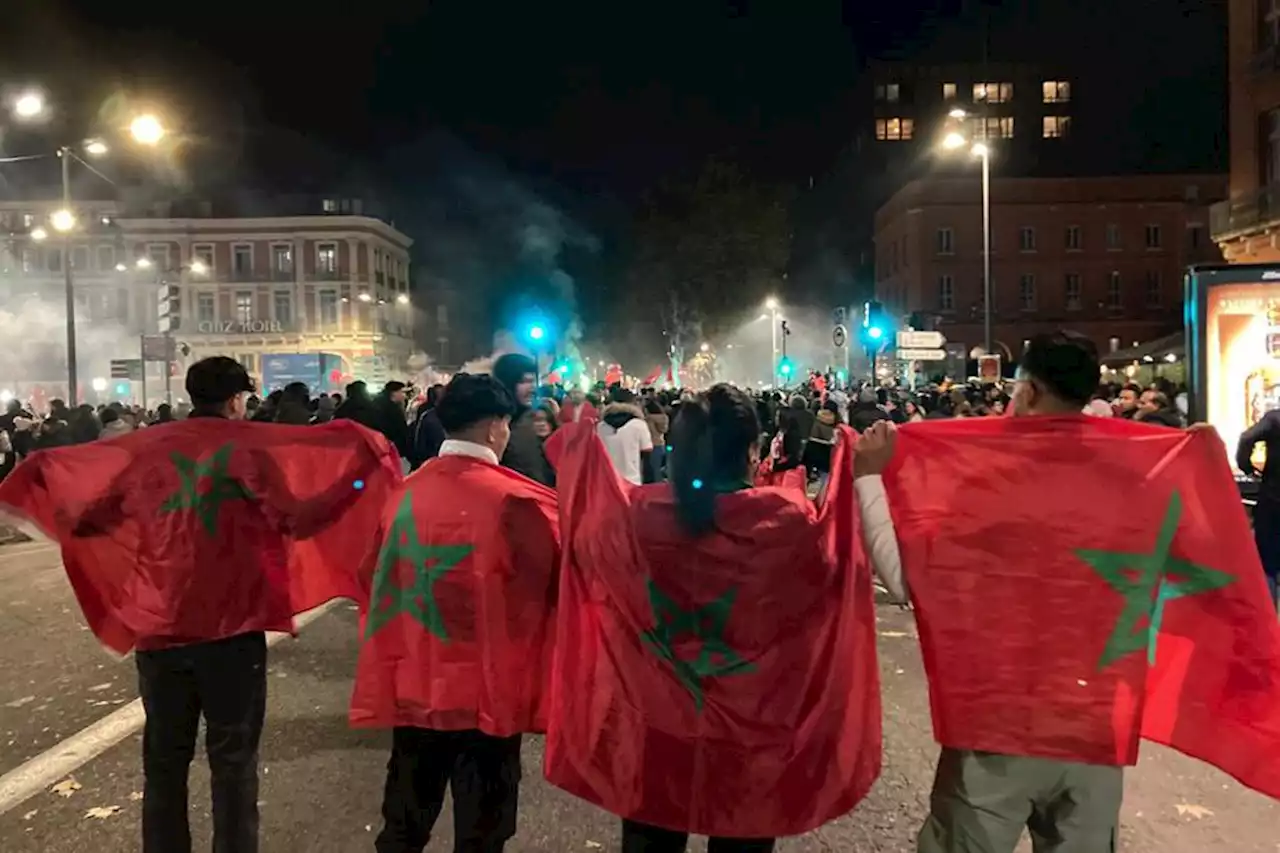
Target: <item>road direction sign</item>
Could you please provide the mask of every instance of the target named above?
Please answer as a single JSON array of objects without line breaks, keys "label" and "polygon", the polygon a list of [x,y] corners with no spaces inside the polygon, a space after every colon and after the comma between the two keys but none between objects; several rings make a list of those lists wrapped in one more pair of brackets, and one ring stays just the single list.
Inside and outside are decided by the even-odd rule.
[{"label": "road direction sign", "polygon": [[142,363],[141,359],[117,359],[110,361],[110,374],[112,379],[120,379],[136,381],[141,380],[142,376]]},{"label": "road direction sign", "polygon": [[897,351],[897,356],[900,360],[917,361],[936,361],[945,360],[947,356],[946,351],[942,349],[916,348],[900,348]]},{"label": "road direction sign", "polygon": [[842,306],[834,309],[832,314],[833,318],[833,324],[838,327],[846,325],[847,317],[847,309]]},{"label": "road direction sign", "polygon": [[942,333],[935,331],[898,331],[896,344],[899,349],[939,349],[945,345],[946,340]]},{"label": "road direction sign", "polygon": [[847,342],[847,328],[843,325],[836,325],[833,330],[832,337],[833,344],[837,348],[844,348]]}]

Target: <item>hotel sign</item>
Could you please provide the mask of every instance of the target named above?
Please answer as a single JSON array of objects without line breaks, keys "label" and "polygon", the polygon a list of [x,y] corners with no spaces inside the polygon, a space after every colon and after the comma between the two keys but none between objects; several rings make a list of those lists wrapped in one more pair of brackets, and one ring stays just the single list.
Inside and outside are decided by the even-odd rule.
[{"label": "hotel sign", "polygon": [[258,334],[281,333],[289,331],[282,322],[272,320],[222,320],[218,321],[201,321],[196,324],[196,331],[201,334]]}]

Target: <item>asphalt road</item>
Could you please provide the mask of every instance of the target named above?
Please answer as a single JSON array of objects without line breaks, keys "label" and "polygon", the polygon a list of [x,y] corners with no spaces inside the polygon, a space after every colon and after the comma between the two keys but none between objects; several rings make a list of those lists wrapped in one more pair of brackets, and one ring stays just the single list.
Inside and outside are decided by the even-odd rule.
[{"label": "asphalt road", "polygon": [[[280,642],[270,653],[270,704],[262,758],[262,851],[370,852],[379,821],[379,804],[389,738],[383,733],[353,732],[344,719],[355,661],[356,613],[341,603],[304,630],[300,639]],[[54,554],[45,548],[0,549],[0,725],[6,745],[0,753],[1,775],[137,696],[131,661],[115,662],[86,632]],[[885,706],[885,770],[873,792],[853,813],[808,835],[780,843],[782,853],[830,851],[908,853],[925,810],[937,751],[931,735],[926,692],[910,615],[885,606],[880,612],[880,644]],[[1201,853],[1212,849],[1240,853],[1276,853],[1280,806],[1207,767],[1164,749],[1147,745],[1140,765],[1128,773],[1121,849],[1138,853]],[[45,787],[0,816],[0,851],[7,853],[122,853],[138,849],[141,779],[139,736],[135,733],[67,776],[80,785],[63,796]],[[617,820],[544,784],[540,778],[542,742],[533,737],[527,742],[519,830],[508,853],[553,853],[617,849]],[[207,768],[198,761],[191,784],[196,849],[210,849]],[[447,810],[429,850],[438,853],[452,849]]]}]

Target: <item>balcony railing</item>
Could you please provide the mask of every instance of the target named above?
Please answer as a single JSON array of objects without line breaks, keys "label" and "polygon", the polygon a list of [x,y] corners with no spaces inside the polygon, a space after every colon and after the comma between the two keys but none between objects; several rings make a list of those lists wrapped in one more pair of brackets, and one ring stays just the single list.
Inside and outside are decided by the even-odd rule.
[{"label": "balcony railing", "polygon": [[1262,230],[1270,226],[1280,225],[1280,184],[1270,184],[1247,195],[1213,204],[1210,210],[1210,231],[1214,240],[1221,240],[1252,231]]}]

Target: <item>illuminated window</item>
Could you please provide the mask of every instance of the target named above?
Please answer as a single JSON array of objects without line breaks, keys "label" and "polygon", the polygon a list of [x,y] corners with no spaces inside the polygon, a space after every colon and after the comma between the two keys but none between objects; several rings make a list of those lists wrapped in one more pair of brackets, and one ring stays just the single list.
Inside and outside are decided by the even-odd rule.
[{"label": "illuminated window", "polygon": [[1014,126],[1012,117],[984,117],[975,123],[975,139],[989,139],[1000,138],[1007,139],[1013,137]]},{"label": "illuminated window", "polygon": [[975,103],[989,103],[993,104],[1006,103],[1013,99],[1013,84],[1009,82],[980,82],[973,85],[973,99]]},{"label": "illuminated window", "polygon": [[942,275],[939,277],[938,290],[938,302],[939,310],[946,311],[950,311],[954,310],[954,281],[952,275]]},{"label": "illuminated window", "polygon": [[332,275],[337,273],[337,243],[321,243],[317,245],[316,269],[318,273],[325,275]]},{"label": "illuminated window", "polygon": [[876,100],[891,103],[895,103],[899,101],[900,97],[900,85],[896,83],[878,84],[875,87],[875,94]]},{"label": "illuminated window", "polygon": [[899,141],[912,139],[914,127],[914,121],[910,118],[889,118],[876,120],[876,139],[883,141]]},{"label": "illuminated window", "polygon": [[956,99],[958,94],[957,84],[952,82],[947,82],[942,84],[942,94],[945,101],[952,101]]},{"label": "illuminated window", "polygon": [[278,322],[287,327],[293,322],[292,299],[292,294],[288,291],[275,291],[273,295],[273,307],[274,319]]},{"label": "illuminated window", "polygon": [[234,310],[236,322],[244,323],[250,323],[253,319],[253,294],[246,292],[238,292],[235,296],[235,306]]},{"label": "illuminated window", "polygon": [[197,320],[200,323],[213,323],[216,319],[215,296],[213,293],[198,293],[196,298]]},{"label": "illuminated window", "polygon": [[211,244],[195,244],[192,248],[192,257],[193,261],[199,261],[204,267],[206,271],[212,271],[214,268],[214,246]]},{"label": "illuminated window", "polygon": [[1042,120],[1042,134],[1043,138],[1061,138],[1067,135],[1070,125],[1070,116],[1044,116]]},{"label": "illuminated window", "polygon": [[1082,293],[1081,278],[1078,273],[1065,273],[1064,284],[1065,306],[1067,310],[1075,311],[1082,309]]},{"label": "illuminated window", "polygon": [[1042,85],[1043,93],[1043,102],[1048,104],[1069,102],[1071,98],[1070,81],[1044,81]]},{"label": "illuminated window", "polygon": [[320,322],[322,325],[329,326],[337,325],[338,321],[338,295],[336,291],[327,290],[319,292],[319,308]]}]

